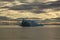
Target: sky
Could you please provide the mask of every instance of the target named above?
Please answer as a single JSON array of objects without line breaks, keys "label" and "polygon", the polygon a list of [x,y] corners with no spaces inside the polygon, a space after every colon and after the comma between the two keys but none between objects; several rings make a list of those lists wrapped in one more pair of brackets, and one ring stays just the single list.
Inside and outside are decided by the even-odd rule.
[{"label": "sky", "polygon": [[[31,10],[32,11],[32,13],[28,14],[29,16],[30,14],[32,15],[32,13],[35,13],[36,12],[36,10],[39,12],[39,10],[42,10],[40,12],[43,12],[43,14],[41,13],[38,14],[37,12],[35,15],[39,16],[39,17],[41,17],[41,18],[52,18],[53,17],[56,18],[56,17],[60,17],[60,2],[57,2],[57,1],[60,1],[60,0],[37,0],[37,1],[40,1],[40,2],[50,2],[53,1],[53,3],[47,5],[45,4],[44,5],[42,4],[40,5],[39,9],[37,5],[37,9],[34,10]],[[14,2],[14,0],[0,0],[0,1],[6,1],[6,2],[10,2],[8,3],[8,6],[12,6],[11,8],[9,8],[9,12],[11,15],[14,15],[10,13],[10,9],[12,10],[15,10],[16,9],[16,10],[21,10],[22,9],[22,10],[26,10],[29,9],[30,6],[28,6],[28,8],[27,7],[24,7],[24,5],[19,5],[17,6],[18,5],[12,6],[12,4],[9,3]],[[27,2],[32,2],[32,0],[27,0]],[[16,15],[18,17],[18,15],[20,16],[18,13],[16,13],[17,15]],[[15,11],[11,11],[11,12],[14,12],[15,13]],[[16,4],[18,4],[18,2]],[[17,0],[15,1],[16,2]],[[21,0],[18,1],[21,1]],[[43,11],[46,11],[46,12]],[[27,14],[28,12],[26,13]],[[5,6],[5,7],[7,7]],[[46,12],[48,12],[46,13]],[[24,1],[24,0],[23,0]],[[34,1],[34,0],[33,0]],[[35,0],[36,1],[36,0]],[[32,4],[31,4],[32,5]],[[33,7],[34,8],[34,7]],[[5,14],[6,14],[6,13]],[[49,15],[49,16],[48,16]]]},{"label": "sky", "polygon": [[45,0],[48,1],[58,1],[56,0]]},{"label": "sky", "polygon": [[[56,0],[37,0],[38,1],[44,2],[45,1],[45,2],[52,1],[58,1]],[[1,1],[15,1],[13,0],[0,0]],[[25,1],[28,1],[29,2],[30,1],[31,2],[36,0],[27,0]],[[25,0],[23,0],[24,2]]]}]

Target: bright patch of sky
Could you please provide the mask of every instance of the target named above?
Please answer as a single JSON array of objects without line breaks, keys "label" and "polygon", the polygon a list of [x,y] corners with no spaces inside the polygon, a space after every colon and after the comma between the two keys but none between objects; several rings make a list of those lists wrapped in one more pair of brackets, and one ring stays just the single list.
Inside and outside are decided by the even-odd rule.
[{"label": "bright patch of sky", "polygon": [[58,1],[56,0],[45,0],[48,1]]}]

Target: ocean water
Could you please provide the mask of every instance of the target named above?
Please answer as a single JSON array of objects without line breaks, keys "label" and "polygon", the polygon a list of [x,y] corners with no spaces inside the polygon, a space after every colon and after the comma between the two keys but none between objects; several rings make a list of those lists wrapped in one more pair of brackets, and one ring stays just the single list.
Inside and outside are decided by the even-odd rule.
[{"label": "ocean water", "polygon": [[[11,27],[13,27],[13,28],[8,28],[8,26],[4,26],[4,25],[3,26],[1,25],[0,27],[2,26],[2,27],[6,27],[6,28],[0,28],[0,40],[60,40],[60,25],[46,25],[42,27],[42,26],[39,26],[39,27],[25,27],[23,28],[23,27],[19,27],[18,25],[17,27],[14,25],[14,26],[9,25],[9,27],[11,26]],[[14,28],[15,27],[15,28]]]}]

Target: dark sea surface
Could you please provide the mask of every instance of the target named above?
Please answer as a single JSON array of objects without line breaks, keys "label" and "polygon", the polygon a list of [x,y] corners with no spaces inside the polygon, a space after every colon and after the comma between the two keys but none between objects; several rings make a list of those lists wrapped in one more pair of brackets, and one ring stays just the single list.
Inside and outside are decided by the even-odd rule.
[{"label": "dark sea surface", "polygon": [[[60,25],[47,25],[45,26],[41,27],[43,26],[35,27],[26,27],[22,28],[24,27],[20,28],[18,27],[16,28],[8,28],[5,26],[7,28],[0,28],[0,40],[60,40]],[[3,27],[2,24],[1,26]],[[9,26],[11,26],[10,24]],[[14,24],[14,26],[15,26],[15,25]],[[13,27],[13,26],[12,25],[12,27]]]}]

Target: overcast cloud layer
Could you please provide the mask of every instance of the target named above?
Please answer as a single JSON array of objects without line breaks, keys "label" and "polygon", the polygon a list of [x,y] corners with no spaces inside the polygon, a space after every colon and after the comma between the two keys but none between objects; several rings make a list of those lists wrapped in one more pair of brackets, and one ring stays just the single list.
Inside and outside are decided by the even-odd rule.
[{"label": "overcast cloud layer", "polygon": [[[32,0],[0,0],[1,3],[0,5],[1,8],[8,8],[8,10],[22,11],[21,10],[24,10],[24,11],[28,10],[29,11],[38,15],[39,14],[41,18],[43,18],[46,17],[47,18],[48,17],[48,18],[51,18],[53,17],[56,18],[56,17],[60,17],[60,0],[33,0],[33,1]],[[50,15],[54,15],[50,17],[50,16],[45,16],[50,13]],[[56,11],[56,13],[54,12],[52,13],[52,11]],[[49,12],[49,13],[46,13],[46,12]],[[50,11],[48,11],[49,9]],[[44,17],[41,16],[44,16]],[[6,2],[4,3],[4,2]],[[50,10],[51,9],[51,10]],[[12,12],[12,11],[11,11]],[[50,12],[51,11],[51,12]],[[15,12],[14,12],[15,13]],[[17,13],[17,12],[16,13]],[[43,14],[42,14],[43,13]],[[40,14],[41,14],[41,15]]]},{"label": "overcast cloud layer", "polygon": [[32,2],[36,1],[43,2],[54,1],[58,1],[56,0],[0,0],[1,1],[21,1],[22,2],[23,1],[28,2]]}]

